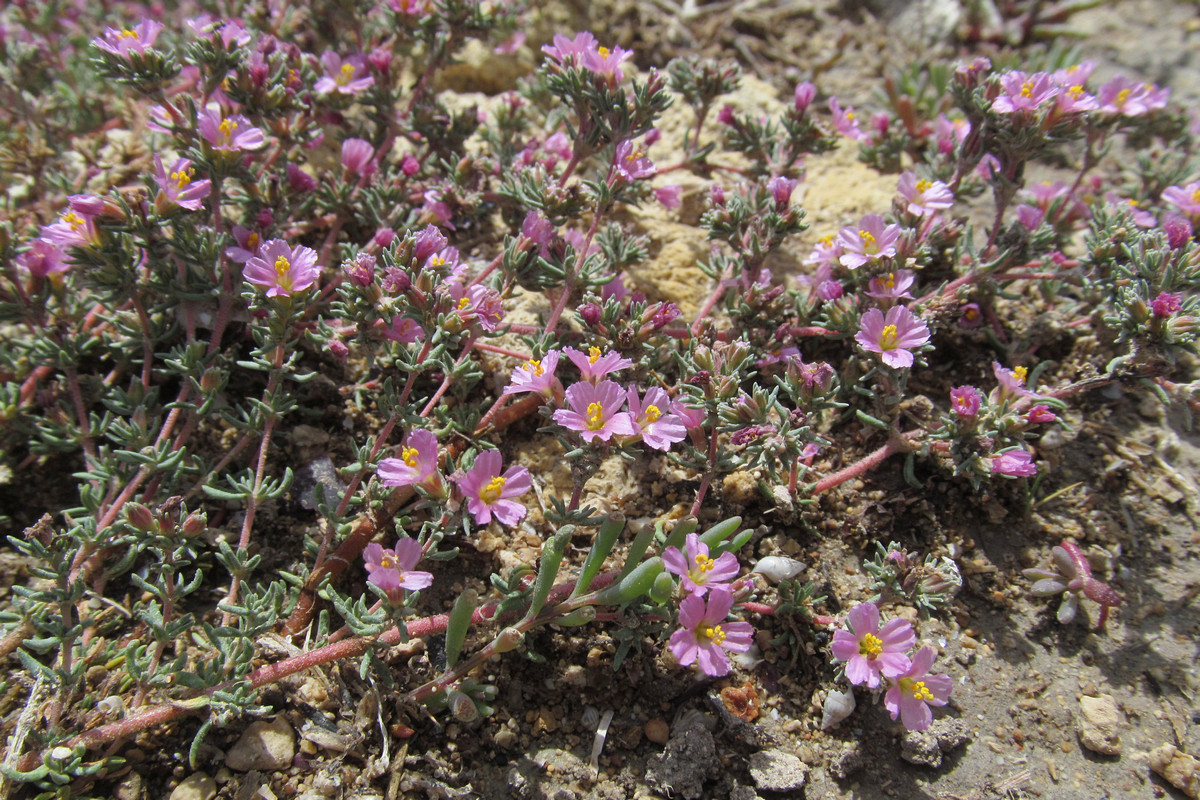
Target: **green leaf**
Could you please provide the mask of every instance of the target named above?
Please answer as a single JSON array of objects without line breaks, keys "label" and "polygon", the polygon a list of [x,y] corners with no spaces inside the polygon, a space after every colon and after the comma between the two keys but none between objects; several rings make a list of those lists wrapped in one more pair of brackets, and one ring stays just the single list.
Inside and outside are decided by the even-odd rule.
[{"label": "green leaf", "polygon": [[458,596],[450,613],[447,625],[445,647],[447,668],[453,668],[458,661],[470,624],[473,613],[478,603],[478,594],[474,590],[468,589]]}]

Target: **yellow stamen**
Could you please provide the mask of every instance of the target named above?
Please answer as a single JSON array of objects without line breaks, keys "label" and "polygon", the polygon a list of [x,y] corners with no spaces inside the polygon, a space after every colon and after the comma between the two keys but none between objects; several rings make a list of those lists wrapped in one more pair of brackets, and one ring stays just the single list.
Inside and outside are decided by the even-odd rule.
[{"label": "yellow stamen", "polygon": [[490,505],[496,503],[501,497],[504,488],[506,484],[506,479],[500,475],[491,479],[487,486],[482,489],[479,494],[479,498],[485,503]]},{"label": "yellow stamen", "polygon": [[704,627],[696,629],[697,637],[701,644],[711,643],[719,645],[724,642],[726,636],[720,625],[716,625],[709,627]]},{"label": "yellow stamen", "polygon": [[646,421],[652,423],[657,421],[661,415],[660,409],[656,405],[650,404],[643,410],[643,414]]},{"label": "yellow stamen", "polygon": [[1084,95],[1084,91],[1083,86],[1078,84],[1068,88],[1068,93],[1072,99],[1077,100]]},{"label": "yellow stamen", "polygon": [[876,237],[868,231],[859,229],[859,235],[863,243],[864,252],[871,254],[878,252],[878,248],[876,242]]},{"label": "yellow stamen", "polygon": [[288,274],[291,266],[290,262],[286,257],[280,256],[275,260],[274,268],[277,275],[281,280]]},{"label": "yellow stamen", "polygon": [[459,311],[467,309],[469,305],[469,300],[467,297],[463,297],[458,301],[457,308]]},{"label": "yellow stamen", "polygon": [[878,343],[882,350],[891,350],[896,348],[898,336],[896,325],[886,325],[881,333]]},{"label": "yellow stamen", "polygon": [[1027,369],[1022,366],[1017,366],[1012,371],[1014,377],[1019,384],[1024,384],[1027,376]]},{"label": "yellow stamen", "polygon": [[260,237],[256,232],[252,232],[247,236],[246,245],[246,249],[252,251],[256,250],[260,242]]},{"label": "yellow stamen", "polygon": [[237,128],[239,124],[234,121],[229,119],[224,119],[218,126],[219,131],[223,134],[227,141],[231,140],[234,132]]},{"label": "yellow stamen", "polygon": [[190,184],[192,177],[194,174],[194,169],[189,168],[186,170],[179,170],[171,173],[170,178],[176,182],[178,189],[183,189]]},{"label": "yellow stamen", "polygon": [[1117,106],[1123,106],[1128,99],[1131,93],[1131,89],[1122,89],[1115,98]]},{"label": "yellow stamen", "polygon": [[530,360],[525,363],[526,370],[533,376],[539,377],[544,375],[545,370],[540,361],[541,360]]},{"label": "yellow stamen", "polygon": [[597,52],[602,59],[607,59],[611,51],[607,48],[602,46],[597,48]]},{"label": "yellow stamen", "polygon": [[119,34],[119,38],[123,39],[128,38],[139,39],[138,33],[134,30],[130,29],[123,29]]},{"label": "yellow stamen", "polygon": [[702,574],[712,570],[715,564],[714,560],[704,554],[696,554],[695,559],[696,567]]},{"label": "yellow stamen", "polygon": [[596,431],[601,430],[604,426],[605,421],[603,417],[604,410],[602,405],[597,402],[588,404],[586,422],[589,430]]},{"label": "yellow stamen", "polygon": [[83,225],[83,219],[74,212],[70,211],[63,215],[62,220],[67,223],[74,231],[78,231]]},{"label": "yellow stamen", "polygon": [[921,179],[915,184],[915,189],[918,194],[922,194],[926,191],[931,188],[932,184],[931,182],[925,179]]},{"label": "yellow stamen", "polygon": [[882,654],[883,650],[882,640],[873,634],[867,634],[859,641],[859,654],[872,660]]},{"label": "yellow stamen", "polygon": [[401,458],[408,467],[415,468],[419,465],[417,463],[418,451],[414,448],[408,447],[404,447],[401,452]]},{"label": "yellow stamen", "polygon": [[380,559],[380,566],[385,569],[392,569],[398,563],[397,560],[393,554],[385,552]]},{"label": "yellow stamen", "polygon": [[589,348],[589,355],[588,360],[590,364],[595,364],[601,355],[601,350],[595,346]]},{"label": "yellow stamen", "polygon": [[819,244],[826,246],[828,246],[832,244],[835,237],[834,234],[827,234],[818,240]]},{"label": "yellow stamen", "polygon": [[1027,81],[1022,83],[1021,87],[1020,96],[1026,98],[1032,97],[1032,93],[1033,85],[1031,81]]},{"label": "yellow stamen", "polygon": [[[1192,193],[1191,198],[1192,202],[1200,204],[1200,188]],[[1132,204],[1136,205],[1136,203],[1131,202]]]},{"label": "yellow stamen", "polygon": [[934,696],[923,681],[915,681],[910,678],[901,678],[898,682],[898,686],[903,694],[911,693],[911,696],[915,699],[928,702],[934,700]]},{"label": "yellow stamen", "polygon": [[850,122],[853,122],[855,118],[855,112],[851,111],[846,111],[844,115],[845,119]]},{"label": "yellow stamen", "polygon": [[895,275],[893,272],[889,272],[883,281],[884,287],[890,290],[895,288]]}]

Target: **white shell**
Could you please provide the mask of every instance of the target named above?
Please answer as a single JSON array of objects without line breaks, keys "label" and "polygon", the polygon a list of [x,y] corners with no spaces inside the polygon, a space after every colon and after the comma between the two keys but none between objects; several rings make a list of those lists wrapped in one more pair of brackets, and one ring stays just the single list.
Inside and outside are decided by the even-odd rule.
[{"label": "white shell", "polygon": [[828,692],[823,704],[821,726],[823,730],[829,730],[837,725],[854,711],[856,707],[856,700],[852,689],[848,689],[844,692],[834,691]]},{"label": "white shell", "polygon": [[770,556],[760,559],[752,571],[761,574],[771,582],[776,583],[783,580],[794,578],[806,569],[807,565],[797,560],[791,558],[778,556]]}]

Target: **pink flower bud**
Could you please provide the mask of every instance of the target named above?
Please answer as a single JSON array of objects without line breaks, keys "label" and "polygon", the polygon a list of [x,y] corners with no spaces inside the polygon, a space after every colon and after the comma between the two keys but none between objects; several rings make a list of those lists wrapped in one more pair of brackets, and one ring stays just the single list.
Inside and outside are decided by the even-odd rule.
[{"label": "pink flower bud", "polygon": [[420,169],[420,165],[416,158],[410,154],[404,157],[401,162],[401,170],[406,176],[411,177],[415,175]]},{"label": "pink flower bud", "polygon": [[594,327],[601,321],[602,311],[598,303],[592,303],[586,303],[580,306],[577,311],[584,323],[590,327]]},{"label": "pink flower bud", "polygon": [[794,107],[797,112],[803,114],[812,103],[816,95],[816,86],[810,82],[805,81],[797,85],[795,90]]},{"label": "pink flower bud", "polygon": [[389,227],[378,229],[373,238],[374,243],[381,248],[389,247],[396,235],[393,229]]},{"label": "pink flower bud", "polygon": [[1194,231],[1189,219],[1177,214],[1172,213],[1167,215],[1162,224],[1169,245],[1174,251],[1183,247],[1192,239]]}]

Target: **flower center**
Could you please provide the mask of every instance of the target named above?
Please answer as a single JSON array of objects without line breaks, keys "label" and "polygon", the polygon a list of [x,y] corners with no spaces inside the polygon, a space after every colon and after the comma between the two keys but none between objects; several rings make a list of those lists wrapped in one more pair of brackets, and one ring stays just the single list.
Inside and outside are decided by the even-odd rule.
[{"label": "flower center", "polygon": [[718,645],[722,644],[725,640],[726,636],[720,625],[709,626],[701,627],[696,630],[697,640],[702,644],[708,644],[710,643]]},{"label": "flower center", "polygon": [[896,325],[888,325],[883,328],[878,343],[882,350],[891,350],[896,348],[898,338]]},{"label": "flower center", "polygon": [[77,231],[81,229],[83,225],[83,219],[74,212],[72,211],[64,215],[61,219],[65,222],[75,231]]},{"label": "flower center", "polygon": [[597,402],[588,404],[586,422],[589,430],[596,431],[600,430],[604,427],[603,406]]},{"label": "flower center", "polygon": [[1024,98],[1031,98],[1032,96],[1033,85],[1031,81],[1027,81],[1022,83],[1020,92],[1020,96]]},{"label": "flower center", "polygon": [[926,191],[931,188],[932,184],[931,182],[925,179],[920,179],[916,184],[915,189],[918,194],[922,194]]},{"label": "flower center", "polygon": [[1069,88],[1068,93],[1073,100],[1078,100],[1085,93],[1082,85],[1077,84]]},{"label": "flower center", "polygon": [[129,29],[123,29],[119,34],[119,38],[122,39],[128,38],[139,39],[138,34],[135,30]]},{"label": "flower center", "polygon": [[176,182],[178,189],[183,189],[190,184],[194,170],[190,168],[186,170],[179,170],[171,173],[170,178]]},{"label": "flower center", "polygon": [[401,452],[401,458],[408,467],[413,468],[417,468],[417,463],[418,451],[414,448],[408,447],[404,447]]},{"label": "flower center", "polygon": [[646,407],[643,412],[644,419],[648,422],[651,423],[657,422],[661,415],[660,409],[655,405],[651,404]]},{"label": "flower center", "polygon": [[1200,204],[1200,189],[1198,189],[1192,193],[1191,198],[1192,202]]},{"label": "flower center", "polygon": [[231,141],[235,130],[237,129],[238,125],[235,121],[228,119],[223,119],[218,128],[219,130],[225,138],[227,142]]},{"label": "flower center", "polygon": [[469,305],[469,300],[467,297],[463,297],[458,301],[457,305],[457,309],[461,311],[467,309]]},{"label": "flower center", "polygon": [[708,556],[704,554],[697,554],[694,559],[698,570],[702,573],[706,573],[712,570],[715,562]]},{"label": "flower center", "polygon": [[1027,376],[1027,369],[1022,366],[1017,366],[1012,371],[1013,376],[1018,384],[1024,384]]},{"label": "flower center", "polygon": [[602,46],[597,48],[597,52],[603,60],[609,57],[611,51],[607,48]]},{"label": "flower center", "polygon": [[246,242],[246,248],[252,251],[256,250],[260,241],[259,235],[255,232],[251,232],[247,237]]},{"label": "flower center", "polygon": [[545,370],[540,361],[541,360],[530,360],[526,362],[525,367],[532,376],[540,377],[544,375]]},{"label": "flower center", "polygon": [[398,562],[393,554],[385,552],[381,557],[380,562],[380,566],[385,569],[393,569]]},{"label": "flower center", "polygon": [[877,253],[879,249],[876,242],[876,237],[871,233],[865,230],[861,230],[858,232],[863,243],[864,252],[870,254]]},{"label": "flower center", "polygon": [[874,659],[883,653],[883,647],[881,639],[873,634],[867,634],[859,641],[859,654],[870,659]]},{"label": "flower center", "polygon": [[915,699],[928,702],[934,700],[934,696],[923,681],[915,681],[910,678],[902,678],[898,681],[898,685],[902,693],[911,693],[911,696]]},{"label": "flower center", "polygon": [[827,234],[819,239],[818,243],[824,246],[831,246],[835,237],[834,234]]},{"label": "flower center", "polygon": [[506,479],[501,476],[496,476],[491,479],[487,486],[482,489],[479,494],[479,498],[485,503],[490,505],[496,503],[501,497],[504,488],[506,484]]},{"label": "flower center", "polygon": [[274,268],[278,278],[282,280],[289,272],[291,265],[289,260],[283,256],[278,256],[274,264]]},{"label": "flower center", "polygon": [[853,122],[855,118],[855,111],[845,111],[844,118],[849,122]]},{"label": "flower center", "polygon": [[895,288],[895,273],[889,272],[883,281],[884,287],[890,290]]},{"label": "flower center", "polygon": [[355,72],[355,65],[348,63],[342,65],[339,73],[335,80],[336,83],[340,86],[345,86],[353,79]]},{"label": "flower center", "polygon": [[1116,98],[1116,106],[1123,106],[1127,101],[1131,93],[1131,89],[1123,89],[1117,94]]},{"label": "flower center", "polygon": [[589,348],[589,355],[588,360],[590,364],[595,364],[601,355],[601,350],[595,346]]}]

